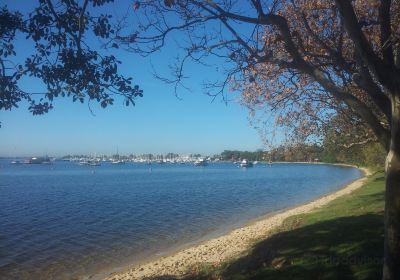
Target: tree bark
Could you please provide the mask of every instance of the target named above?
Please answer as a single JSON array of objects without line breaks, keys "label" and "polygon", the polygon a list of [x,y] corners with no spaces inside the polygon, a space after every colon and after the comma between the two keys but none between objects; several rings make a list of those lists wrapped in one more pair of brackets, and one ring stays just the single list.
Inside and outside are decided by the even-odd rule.
[{"label": "tree bark", "polygon": [[386,174],[385,210],[385,218],[384,257],[383,280],[396,280],[400,279],[400,91],[398,94],[392,96],[392,114],[391,137],[391,141],[390,150],[387,157],[385,166]]}]

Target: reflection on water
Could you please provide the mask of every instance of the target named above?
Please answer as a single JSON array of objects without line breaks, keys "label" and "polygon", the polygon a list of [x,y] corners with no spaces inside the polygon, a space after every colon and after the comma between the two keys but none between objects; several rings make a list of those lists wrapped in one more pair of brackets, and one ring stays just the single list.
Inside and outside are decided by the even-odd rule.
[{"label": "reflection on water", "polygon": [[183,244],[195,241],[209,234],[216,233],[241,224],[248,220],[267,213],[301,203],[335,190],[342,185],[359,177],[361,173],[356,169],[323,165],[288,164],[258,165],[253,168],[243,169],[229,163],[210,164],[206,167],[196,167],[189,165],[153,165],[151,172],[146,164],[132,164],[120,165],[104,164],[98,167],[79,166],[68,162],[57,162],[52,165],[12,165],[7,161],[0,161],[0,279],[70,279],[92,274],[100,270],[137,262]]}]

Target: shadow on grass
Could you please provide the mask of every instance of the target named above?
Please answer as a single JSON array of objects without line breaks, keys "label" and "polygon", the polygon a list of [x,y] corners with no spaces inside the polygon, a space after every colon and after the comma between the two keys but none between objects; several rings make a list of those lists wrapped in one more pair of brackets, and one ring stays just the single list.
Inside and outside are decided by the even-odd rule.
[{"label": "shadow on grass", "polygon": [[222,273],[223,279],[379,279],[381,273],[383,241],[383,219],[381,214],[367,214],[366,215],[346,217],[330,220],[279,233],[255,245],[249,254],[229,264]]}]

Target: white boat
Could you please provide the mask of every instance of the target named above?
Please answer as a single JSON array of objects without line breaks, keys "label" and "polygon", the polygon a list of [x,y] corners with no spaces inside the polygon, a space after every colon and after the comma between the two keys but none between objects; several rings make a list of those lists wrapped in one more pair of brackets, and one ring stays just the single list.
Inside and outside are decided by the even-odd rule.
[{"label": "white boat", "polygon": [[100,161],[96,160],[89,160],[88,163],[89,166],[100,166],[100,164],[101,166]]},{"label": "white boat", "polygon": [[253,163],[248,161],[245,159],[244,158],[240,164],[241,167],[245,167],[245,168],[249,167],[253,167]]},{"label": "white boat", "polygon": [[125,161],[123,160],[112,160],[111,163],[114,164],[125,164]]},{"label": "white boat", "polygon": [[208,164],[206,160],[201,158],[197,159],[194,163],[195,166],[207,166]]},{"label": "white boat", "polygon": [[79,161],[79,163],[77,164],[82,165],[95,166],[99,166],[101,165],[99,161],[94,159],[90,159],[88,160],[83,160]]},{"label": "white boat", "polygon": [[24,163],[29,164],[51,164],[51,162],[50,158],[46,156],[47,157],[33,157],[25,161]]}]

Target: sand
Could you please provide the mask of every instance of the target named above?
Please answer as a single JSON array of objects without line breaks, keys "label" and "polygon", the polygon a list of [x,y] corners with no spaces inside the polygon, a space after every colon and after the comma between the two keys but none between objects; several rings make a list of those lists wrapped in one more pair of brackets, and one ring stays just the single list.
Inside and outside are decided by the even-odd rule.
[{"label": "sand", "polygon": [[286,218],[291,216],[310,212],[327,204],[337,198],[351,193],[362,186],[370,172],[365,169],[361,169],[365,176],[351,183],[337,191],[310,202],[261,219],[243,227],[232,231],[225,235],[205,241],[192,247],[185,249],[173,254],[144,264],[133,267],[126,271],[111,274],[104,280],[120,280],[143,279],[149,277],[157,277],[165,275],[170,275],[178,277],[186,274],[191,268],[201,265],[212,265],[217,266],[222,262],[227,260],[244,254],[251,246],[255,240],[265,239],[272,234],[273,230],[280,226]]}]

